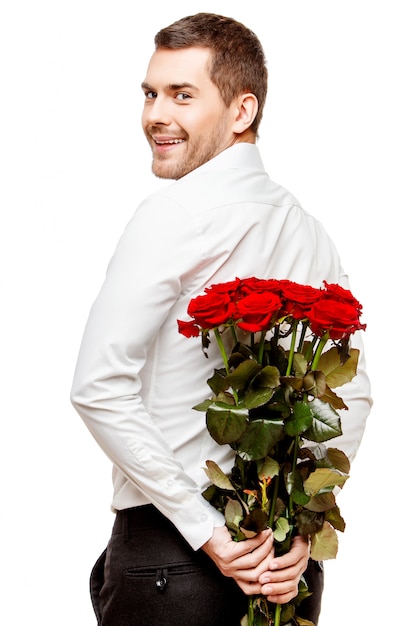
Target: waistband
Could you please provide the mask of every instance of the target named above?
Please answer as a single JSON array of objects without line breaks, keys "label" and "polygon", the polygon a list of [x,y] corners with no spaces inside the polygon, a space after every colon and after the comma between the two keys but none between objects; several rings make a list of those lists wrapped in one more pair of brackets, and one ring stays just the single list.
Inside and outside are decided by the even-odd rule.
[{"label": "waistband", "polygon": [[117,511],[115,521],[113,527],[113,534],[122,534],[126,537],[131,531],[160,528],[175,528],[172,523],[151,504],[140,506]]}]

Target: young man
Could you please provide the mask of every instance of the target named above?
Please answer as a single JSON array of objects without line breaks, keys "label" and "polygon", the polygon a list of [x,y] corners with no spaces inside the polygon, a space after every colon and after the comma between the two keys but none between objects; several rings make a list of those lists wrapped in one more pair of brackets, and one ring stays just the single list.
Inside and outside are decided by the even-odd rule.
[{"label": "young man", "polygon": [[[113,464],[115,525],[109,544],[93,570],[90,589],[99,626],[195,626],[238,626],[247,606],[247,595],[263,593],[273,602],[285,603],[297,594],[298,581],[308,565],[309,544],[297,536],[288,555],[275,559],[270,530],[244,542],[233,543],[222,516],[200,496],[208,481],[202,468],[209,458],[225,469],[234,463],[231,448],[217,445],[207,433],[204,415],[191,408],[207,396],[206,381],[220,362],[215,351],[205,360],[198,341],[187,340],[178,333],[177,320],[185,317],[188,302],[210,285],[239,277],[284,278],[319,287],[324,280],[348,285],[335,248],[322,227],[288,192],[268,178],[255,143],[267,91],[267,74],[263,50],[256,36],[236,20],[210,14],[200,14],[183,19],[159,32],[143,85],[145,100],[142,122],[152,153],[154,175],[176,181],[144,200],[128,225],[111,260],[103,286],[91,310],[80,351],[72,392],[73,404]],[[353,459],[360,442],[370,405],[368,380],[363,368],[363,351],[360,337],[355,335],[355,344],[362,351],[358,374],[342,391],[350,413],[338,445]],[[305,602],[304,616],[317,623],[323,575],[319,564],[310,561],[306,576],[315,594]]]}]

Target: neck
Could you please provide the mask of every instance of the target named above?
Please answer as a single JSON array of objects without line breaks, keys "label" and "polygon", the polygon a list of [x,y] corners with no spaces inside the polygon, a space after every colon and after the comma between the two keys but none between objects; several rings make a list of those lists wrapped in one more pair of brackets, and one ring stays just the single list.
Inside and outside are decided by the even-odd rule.
[{"label": "neck", "polygon": [[256,136],[254,132],[248,128],[244,132],[240,134],[236,134],[233,141],[230,145],[234,145],[236,143],[248,143],[255,144],[256,142]]}]

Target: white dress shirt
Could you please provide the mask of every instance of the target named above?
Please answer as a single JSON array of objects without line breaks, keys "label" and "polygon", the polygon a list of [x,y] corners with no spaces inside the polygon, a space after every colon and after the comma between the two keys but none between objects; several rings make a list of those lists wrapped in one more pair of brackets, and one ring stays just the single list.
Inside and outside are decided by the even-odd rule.
[{"label": "white dress shirt", "polygon": [[[211,395],[206,380],[222,363],[214,341],[207,360],[202,353],[200,338],[184,338],[178,331],[177,319],[188,320],[186,311],[190,299],[202,294],[205,287],[215,283],[248,277],[288,279],[319,288],[324,280],[349,287],[334,245],[319,222],[303,210],[292,195],[267,177],[256,145],[238,143],[181,179],[154,193],[141,204],[126,228],[111,259],[104,284],[92,307],[81,346],[70,398],[92,434],[113,463],[114,494],[111,507],[116,510],[152,503],[171,520],[193,548],[198,549],[212,536],[213,527],[224,524],[224,517],[202,498],[201,491],[208,483],[204,470],[206,459],[214,460],[226,473],[232,467],[234,454],[228,445],[219,447],[207,432],[204,413],[191,408]],[[363,346],[358,332],[352,342],[362,351],[357,377],[339,390],[350,410],[341,412],[344,435],[330,442],[353,458],[360,443],[371,404],[369,382],[364,370]]]}]

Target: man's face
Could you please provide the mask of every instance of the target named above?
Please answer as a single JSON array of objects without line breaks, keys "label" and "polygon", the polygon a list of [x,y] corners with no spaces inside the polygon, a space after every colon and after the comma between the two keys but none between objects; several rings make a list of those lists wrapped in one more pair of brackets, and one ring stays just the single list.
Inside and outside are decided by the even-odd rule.
[{"label": "man's face", "polygon": [[145,95],[145,102],[142,117],[142,125],[153,154],[152,172],[159,178],[178,179],[206,162],[234,143],[236,137],[232,129],[236,110],[236,104],[226,107],[216,86],[211,82],[208,72],[208,65],[211,53],[208,49],[193,47],[179,50],[157,49],[151,58],[145,79],[142,85]]}]

